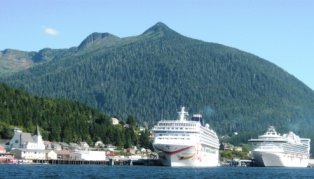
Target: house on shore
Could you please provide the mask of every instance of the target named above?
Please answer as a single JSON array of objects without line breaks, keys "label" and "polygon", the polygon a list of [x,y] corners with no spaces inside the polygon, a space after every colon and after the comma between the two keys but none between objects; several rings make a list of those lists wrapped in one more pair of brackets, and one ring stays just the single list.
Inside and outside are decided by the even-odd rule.
[{"label": "house on shore", "polygon": [[70,154],[69,150],[58,150],[56,151],[57,155],[57,159],[62,160],[69,160],[70,158]]},{"label": "house on shore", "polygon": [[7,147],[9,151],[10,151],[14,149],[30,149],[41,150],[45,150],[45,145],[39,130],[38,125],[37,128],[37,135],[32,136],[30,133],[26,133],[17,128],[14,129],[14,134],[13,138],[9,141],[9,145]]},{"label": "house on shore", "polygon": [[19,149],[14,149],[9,152],[13,154],[14,154],[15,158],[18,159],[23,159],[28,160],[39,159],[43,160],[46,159],[46,152],[45,150],[31,149],[17,148]]},{"label": "house on shore", "polygon": [[53,150],[46,150],[46,159],[50,160],[50,159],[54,160],[59,159],[56,157],[58,157],[57,153]]},{"label": "house on shore", "polygon": [[7,153],[5,147],[1,145],[0,146],[0,164],[3,163],[15,163],[14,155],[10,153]]},{"label": "house on shore", "polygon": [[5,150],[4,146],[0,145],[0,155],[2,153],[6,153],[6,148]]},{"label": "house on shore", "polygon": [[107,160],[106,156],[106,152],[104,151],[73,151],[71,152],[70,153],[70,159],[75,160],[80,160],[97,161],[103,161]]}]

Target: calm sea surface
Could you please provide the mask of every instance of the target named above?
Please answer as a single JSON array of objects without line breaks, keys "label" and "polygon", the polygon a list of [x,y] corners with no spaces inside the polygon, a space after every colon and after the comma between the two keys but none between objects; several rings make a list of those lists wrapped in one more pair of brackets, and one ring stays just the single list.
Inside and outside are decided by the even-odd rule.
[{"label": "calm sea surface", "polygon": [[52,178],[148,178],[146,179],[155,178],[227,178],[269,178],[273,179],[282,178],[314,178],[314,168],[304,168],[300,169],[294,168],[275,168],[233,167],[202,168],[176,168],[164,167],[142,166],[113,166],[91,165],[0,165],[0,178]]}]

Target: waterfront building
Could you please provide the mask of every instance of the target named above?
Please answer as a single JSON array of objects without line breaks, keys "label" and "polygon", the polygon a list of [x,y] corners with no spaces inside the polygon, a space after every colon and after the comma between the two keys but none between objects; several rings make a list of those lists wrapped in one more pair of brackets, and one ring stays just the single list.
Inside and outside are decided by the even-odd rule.
[{"label": "waterfront building", "polygon": [[9,152],[15,156],[16,159],[26,159],[24,160],[33,159],[44,159],[46,158],[45,149],[45,145],[39,130],[39,128],[37,125],[37,135],[33,135],[33,136],[29,133],[21,132],[23,131],[17,128],[14,129],[14,135],[7,146],[6,146]]},{"label": "waterfront building", "polygon": [[104,148],[105,146],[103,142],[101,141],[97,141],[94,146],[97,148]]},{"label": "waterfront building", "polygon": [[80,142],[80,146],[81,150],[88,150],[89,148],[89,144],[88,146],[87,142]]},{"label": "waterfront building", "polygon": [[59,150],[57,151],[62,150],[62,146],[58,143],[56,142],[52,142],[52,144],[51,145],[53,150]]},{"label": "waterfront building", "polygon": [[6,151],[5,146],[4,148],[1,144],[0,146],[0,155],[2,153],[6,153]]},{"label": "waterfront building", "polygon": [[0,164],[3,163],[15,163],[14,155],[10,153],[0,153]]},{"label": "waterfront building", "polygon": [[44,142],[40,133],[38,126],[37,127],[37,135],[32,136],[30,133],[26,133],[17,128],[14,129],[14,134],[13,138],[9,141],[9,145],[7,147],[8,150],[10,151],[14,149],[26,149],[41,150],[45,150],[45,147]]},{"label": "waterfront building", "polygon": [[70,153],[70,159],[75,160],[80,160],[97,161],[102,161],[107,160],[106,156],[106,152],[104,151],[73,151],[71,152]]},{"label": "waterfront building", "polygon": [[57,153],[53,150],[46,150],[46,159],[51,160],[49,159],[56,160],[57,158]]},{"label": "waterfront building", "polygon": [[80,146],[76,143],[71,142],[70,144],[69,142],[69,149],[72,150],[80,150]]},{"label": "waterfront building", "polygon": [[38,159],[42,160],[46,159],[46,154],[45,150],[37,149],[33,149],[17,148],[19,149],[14,149],[10,151],[10,153],[14,154],[14,155],[16,159],[29,160]]},{"label": "waterfront building", "polygon": [[64,142],[61,142],[59,143],[63,151],[64,150],[68,150],[70,148],[69,144],[68,144]]},{"label": "waterfront building", "polygon": [[58,153],[57,154],[57,158],[62,160],[66,160],[70,159],[70,154],[69,150],[58,150],[54,152]]}]

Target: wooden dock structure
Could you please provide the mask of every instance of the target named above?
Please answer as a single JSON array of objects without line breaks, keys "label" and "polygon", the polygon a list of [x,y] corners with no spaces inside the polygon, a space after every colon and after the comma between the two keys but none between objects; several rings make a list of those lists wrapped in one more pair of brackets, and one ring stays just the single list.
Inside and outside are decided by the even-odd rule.
[{"label": "wooden dock structure", "polygon": [[125,159],[113,159],[97,161],[93,160],[73,160],[69,159],[65,160],[55,159],[35,159],[37,160],[32,160],[32,163],[37,164],[48,164],[57,165],[61,164],[68,165],[106,165],[110,166],[121,165],[131,165],[129,166],[135,165],[154,166],[161,166],[161,162],[159,160],[155,159],[141,159],[137,160]]}]

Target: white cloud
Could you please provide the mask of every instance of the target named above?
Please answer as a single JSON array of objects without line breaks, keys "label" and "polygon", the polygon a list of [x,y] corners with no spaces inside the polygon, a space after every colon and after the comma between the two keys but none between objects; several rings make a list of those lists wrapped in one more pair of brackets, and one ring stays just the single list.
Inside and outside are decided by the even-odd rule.
[{"label": "white cloud", "polygon": [[44,29],[44,33],[48,35],[55,36],[59,35],[61,33],[59,31],[53,28],[47,27],[43,27]]}]

